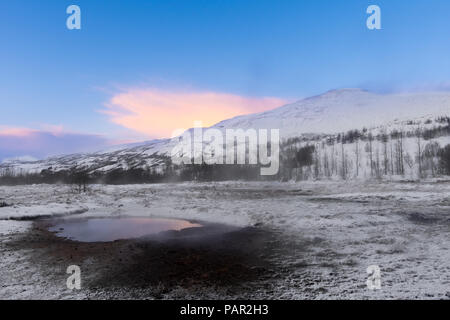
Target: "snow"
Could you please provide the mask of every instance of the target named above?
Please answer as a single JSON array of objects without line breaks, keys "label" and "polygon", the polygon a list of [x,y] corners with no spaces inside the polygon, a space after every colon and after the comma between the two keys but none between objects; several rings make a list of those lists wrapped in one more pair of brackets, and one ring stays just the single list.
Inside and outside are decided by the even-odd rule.
[{"label": "snow", "polygon": [[[341,182],[325,181],[294,183],[262,182],[264,183],[237,182],[107,186],[94,184],[86,194],[75,193],[70,186],[43,185],[12,187],[0,187],[0,195],[15,206],[0,209],[0,248],[10,238],[27,231],[30,222],[7,220],[13,217],[27,217],[44,215],[75,214],[79,217],[134,216],[173,218],[228,224],[240,227],[254,226],[273,235],[277,250],[269,258],[279,271],[268,284],[273,292],[257,291],[251,293],[253,297],[297,299],[307,298],[324,299],[332,298],[397,299],[448,298],[450,294],[450,250],[448,237],[450,229],[450,183],[439,181],[417,183],[401,182],[378,182],[353,181]],[[51,274],[45,274],[42,268],[30,264],[33,253],[21,250],[8,252],[12,257],[0,261],[0,270],[8,270],[17,264],[17,276],[26,270],[36,275],[34,281],[48,281],[45,293],[27,286],[27,279],[15,278],[16,287],[7,279],[5,271],[0,273],[0,281],[7,284],[0,289],[0,298],[34,298],[38,297],[77,298],[86,293],[68,293],[51,282]],[[370,265],[379,265],[382,271],[382,291],[370,291],[364,286],[367,279],[366,268]],[[220,288],[204,288],[200,297],[213,298]],[[175,289],[167,298],[178,294]],[[290,270],[286,274],[280,270]],[[225,297],[234,298],[224,293]]]},{"label": "snow", "polygon": [[22,206],[24,207],[14,206],[10,207],[0,208],[0,219],[24,219],[35,218],[43,216],[60,216],[77,214],[82,213],[88,210],[87,208],[81,206],[77,206],[55,203],[52,204],[40,205]]},{"label": "snow", "polygon": [[61,216],[79,214],[90,210],[85,204],[73,203],[73,197],[70,195],[74,192],[72,187],[56,185],[51,187],[43,185],[30,185],[28,186],[22,186],[20,194],[15,194],[14,189],[0,185],[0,199],[5,199],[8,206],[0,208],[0,220],[13,220],[30,219],[45,216]]},{"label": "snow", "polygon": [[280,128],[282,138],[294,137],[307,133],[322,133],[333,134],[354,129],[373,128],[383,124],[388,126],[396,122],[426,118],[431,118],[450,114],[450,93],[444,92],[389,94],[377,94],[358,89],[344,89],[330,91],[324,94],[295,102],[267,112],[256,114],[241,116],[221,122],[213,127],[234,128],[252,128],[259,129]]},{"label": "snow", "polygon": [[24,232],[28,230],[28,228],[30,228],[32,223],[29,221],[18,221],[0,220],[0,236],[4,236],[6,235]]},{"label": "snow", "polygon": [[21,156],[17,157],[4,159],[2,162],[4,163],[15,162],[17,161],[22,162],[34,162],[38,161],[38,159],[34,157],[26,155],[25,156]]}]

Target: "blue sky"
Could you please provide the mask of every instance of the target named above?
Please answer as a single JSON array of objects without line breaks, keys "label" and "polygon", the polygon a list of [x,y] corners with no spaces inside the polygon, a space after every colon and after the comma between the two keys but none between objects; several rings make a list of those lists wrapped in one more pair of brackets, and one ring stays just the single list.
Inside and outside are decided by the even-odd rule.
[{"label": "blue sky", "polygon": [[[80,140],[92,135],[114,142],[158,137],[158,132],[140,130],[119,118],[125,113],[135,111],[127,103],[138,93],[141,105],[149,104],[147,116],[154,110],[155,92],[163,91],[166,97],[179,93],[194,92],[195,98],[204,99],[203,93],[217,93],[216,97],[232,96],[231,103],[238,97],[261,99],[268,97],[288,101],[342,87],[357,87],[382,92],[413,90],[447,89],[450,77],[450,18],[450,1],[443,0],[379,1],[347,0],[343,1],[259,0],[179,0],[150,1],[134,0],[70,0],[2,0],[0,4],[0,132],[17,128],[53,134],[57,137],[80,135]],[[66,29],[66,8],[73,3],[80,6],[82,14],[82,30]],[[367,30],[366,25],[366,9],[372,3],[381,7],[382,30]],[[3,150],[3,155],[21,155],[27,151]],[[109,107],[118,101],[122,113],[117,114],[117,105],[112,117]],[[46,152],[45,143],[39,158],[59,151]],[[233,108],[233,112],[246,112],[241,108]],[[116,98],[124,93],[129,100]],[[154,94],[150,102],[146,90]],[[273,100],[260,108],[270,108]],[[0,143],[0,149],[9,147]]]}]

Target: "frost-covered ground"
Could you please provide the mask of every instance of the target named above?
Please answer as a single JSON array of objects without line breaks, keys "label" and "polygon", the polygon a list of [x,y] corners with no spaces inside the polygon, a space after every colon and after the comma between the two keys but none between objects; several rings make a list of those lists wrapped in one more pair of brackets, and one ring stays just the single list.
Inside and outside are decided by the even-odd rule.
[{"label": "frost-covered ground", "polygon": [[[152,298],[241,298],[286,299],[428,299],[450,299],[450,182],[435,181],[418,183],[337,182],[275,183],[233,182],[111,186],[100,185],[90,186],[88,193],[79,194],[69,185],[44,185],[9,187],[0,187],[0,203],[5,202],[10,206],[0,208],[0,299],[13,299]],[[81,217],[132,216],[171,217],[236,226],[244,230],[229,241],[240,248],[229,251],[223,246],[225,260],[219,258],[222,246],[213,255],[221,263],[227,264],[228,255],[241,249],[248,262],[239,262],[243,270],[255,270],[250,280],[222,281],[233,269],[226,269],[219,281],[186,282],[176,273],[178,283],[153,282],[146,276],[135,283],[107,286],[108,279],[104,273],[115,272],[114,260],[124,270],[142,270],[131,268],[144,261],[130,256],[137,250],[150,250],[143,243],[121,242],[114,244],[80,244],[60,240],[39,228],[37,217],[60,216],[64,215]],[[80,264],[84,277],[82,291],[71,291],[66,288],[66,267],[71,264]],[[366,270],[369,265],[378,265],[381,269],[382,290],[369,290],[366,285],[367,275]],[[195,255],[212,254],[208,250],[196,249]],[[159,250],[157,256],[166,259],[165,250]],[[256,252],[254,260],[250,251],[246,247]],[[213,265],[208,271],[218,267]],[[153,244],[152,250],[158,250]]]}]

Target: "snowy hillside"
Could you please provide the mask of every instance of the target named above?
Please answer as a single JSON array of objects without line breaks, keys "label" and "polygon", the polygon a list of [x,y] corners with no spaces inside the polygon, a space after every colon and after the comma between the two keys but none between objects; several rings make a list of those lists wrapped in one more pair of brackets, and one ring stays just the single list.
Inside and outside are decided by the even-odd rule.
[{"label": "snowy hillside", "polygon": [[355,129],[370,128],[382,125],[392,126],[403,121],[433,118],[450,114],[450,93],[443,92],[429,93],[412,93],[381,95],[358,89],[344,89],[330,91],[324,94],[304,99],[294,103],[286,105],[276,109],[258,114],[246,115],[223,121],[213,127],[234,128],[279,128],[284,138],[297,136],[304,133],[326,133],[331,134]]},{"label": "snowy hillside", "polygon": [[[326,153],[338,155],[339,149],[334,144],[340,142],[337,135],[353,130],[364,131],[367,139],[368,134],[379,138],[379,134],[390,135],[398,131],[404,133],[404,149],[409,158],[405,160],[414,162],[414,149],[417,144],[411,134],[419,128],[423,131],[448,126],[447,122],[442,120],[450,115],[450,92],[388,94],[377,94],[358,89],[343,89],[330,91],[318,96],[307,98],[266,112],[241,116],[222,121],[212,127],[222,129],[228,128],[241,129],[280,129],[281,137],[285,143],[289,137],[292,141],[288,145],[294,145],[298,148],[305,144],[312,143],[316,145],[316,153],[322,150],[325,154],[315,155],[321,157],[323,163]],[[7,171],[15,174],[38,173],[44,170],[55,172],[74,169],[82,169],[94,173],[109,172],[116,169],[151,168],[157,171],[162,169],[175,144],[175,139],[153,140],[142,144],[126,145],[94,153],[69,155],[38,161],[27,161],[13,160],[0,164],[0,173]],[[373,176],[373,163],[377,161],[379,166],[382,151],[386,166],[386,157],[393,158],[395,154],[386,155],[387,149],[398,147],[392,144],[392,140],[381,142],[374,139],[371,154],[372,159],[368,165],[367,145],[362,143],[356,146],[359,139],[346,141],[341,150],[341,162],[346,163],[345,156],[357,172],[352,175],[360,176],[358,166],[364,167],[362,171],[366,177],[368,166]],[[437,138],[441,147],[450,143],[449,136],[441,134]],[[390,172],[394,173],[391,162]],[[337,168],[336,164],[336,175],[340,175]],[[333,143],[324,143],[332,139]],[[366,152],[359,152],[359,148]]]}]

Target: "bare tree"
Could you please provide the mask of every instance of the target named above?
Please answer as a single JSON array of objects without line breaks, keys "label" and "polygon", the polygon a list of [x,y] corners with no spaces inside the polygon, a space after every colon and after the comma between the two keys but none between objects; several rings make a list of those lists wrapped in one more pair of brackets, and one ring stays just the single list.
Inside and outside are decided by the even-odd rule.
[{"label": "bare tree", "polygon": [[335,148],[335,144],[333,140],[333,143],[331,153],[331,175],[334,175],[335,171],[337,173],[336,163]]},{"label": "bare tree", "polygon": [[394,175],[394,167],[393,154],[393,150],[392,139],[390,139],[390,161],[391,175]]},{"label": "bare tree", "polygon": [[422,168],[422,151],[421,140],[422,132],[420,127],[418,127],[416,131],[416,134],[417,140],[416,140],[418,152],[417,154],[418,170],[418,175],[419,179],[422,178],[422,173],[423,175]]},{"label": "bare tree", "polygon": [[323,164],[324,174],[328,179],[331,176],[329,164],[328,154],[326,150],[326,148],[323,153]]},{"label": "bare tree", "polygon": [[396,139],[395,151],[396,167],[396,174],[403,175],[404,175],[404,165],[403,136],[403,132],[401,131],[394,130],[391,134],[392,138]]},{"label": "bare tree", "polygon": [[369,157],[371,173],[371,177],[373,177],[373,168],[374,170],[373,165],[373,137],[372,133],[369,132],[368,136],[369,144]]},{"label": "bare tree", "polygon": [[388,170],[389,164],[387,147],[388,139],[388,137],[386,133],[384,133],[381,135],[381,139],[383,144],[383,151],[384,169],[384,175],[388,175]]},{"label": "bare tree", "polygon": [[341,174],[343,179],[345,180],[347,177],[347,172],[348,170],[347,165],[347,161],[344,146],[344,142],[345,141],[341,140],[341,154],[342,160],[341,158],[342,164],[342,169]]},{"label": "bare tree", "polygon": [[401,173],[403,176],[405,172],[404,167],[404,158],[403,141],[403,131],[400,131],[400,143],[399,141],[400,155],[399,159],[400,163]]},{"label": "bare tree", "polygon": [[355,149],[356,173],[356,177],[360,176],[359,175],[360,157],[359,140],[359,138],[358,137],[355,141]]}]

